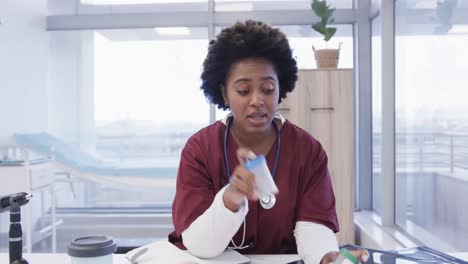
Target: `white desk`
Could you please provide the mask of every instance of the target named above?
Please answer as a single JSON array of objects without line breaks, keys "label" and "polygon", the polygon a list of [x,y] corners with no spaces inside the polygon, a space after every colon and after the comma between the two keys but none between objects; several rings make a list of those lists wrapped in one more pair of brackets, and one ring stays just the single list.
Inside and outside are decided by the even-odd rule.
[{"label": "white desk", "polygon": [[[71,264],[70,257],[66,254],[35,253],[31,254],[26,253],[23,257],[31,264]],[[299,259],[297,255],[247,255],[248,258],[252,260],[251,264],[283,264],[294,261]],[[114,264],[129,264],[129,262],[125,259],[124,255],[118,254],[114,254]],[[449,253],[452,255],[461,259],[468,261],[468,252],[466,253]],[[4,264],[8,264],[9,259],[7,253],[0,253],[0,263]]]},{"label": "white desk", "polygon": [[[70,257],[66,254],[56,253],[58,254],[44,253],[35,253],[31,254],[27,253],[22,256],[31,264],[71,264]],[[296,255],[247,255],[248,258],[252,260],[251,264],[283,264],[294,261],[300,258]],[[124,256],[125,255],[118,254],[114,254],[114,260],[113,264],[130,264]],[[0,264],[9,264],[8,254],[6,253],[0,253]]]}]

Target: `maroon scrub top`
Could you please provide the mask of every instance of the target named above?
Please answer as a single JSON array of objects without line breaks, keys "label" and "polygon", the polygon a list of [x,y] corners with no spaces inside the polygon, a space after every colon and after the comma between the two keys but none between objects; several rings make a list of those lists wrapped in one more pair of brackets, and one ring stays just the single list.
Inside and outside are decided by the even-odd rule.
[{"label": "maroon scrub top", "polygon": [[[271,210],[263,209],[259,203],[249,201],[249,211],[246,217],[246,236],[244,245],[252,244],[250,248],[238,251],[244,254],[297,254],[297,248],[293,232],[297,221],[307,221],[323,224],[335,232],[339,231],[338,222],[335,207],[335,199],[327,164],[327,155],[319,142],[304,130],[286,120],[280,131],[281,142],[277,173],[274,180],[279,189],[275,206]],[[181,234],[187,227],[210,207],[217,192],[228,183],[225,166],[223,145],[226,128],[223,122],[219,121],[202,129],[189,139],[182,152],[177,178],[176,193],[172,208],[173,220],[175,231],[169,235],[169,240],[180,248],[184,249]],[[227,143],[229,161],[231,174],[239,163],[236,156],[237,144],[230,134]],[[276,140],[266,157],[269,170],[273,171],[277,146]],[[235,245],[240,245],[242,240],[243,226],[241,226],[234,237]],[[205,238],[201,237],[199,243],[203,243]],[[319,238],[310,237],[319,240]]]}]

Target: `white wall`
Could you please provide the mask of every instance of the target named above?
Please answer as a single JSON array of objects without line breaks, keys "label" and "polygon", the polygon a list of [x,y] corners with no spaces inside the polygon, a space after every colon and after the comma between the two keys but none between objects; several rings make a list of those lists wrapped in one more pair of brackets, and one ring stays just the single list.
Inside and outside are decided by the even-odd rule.
[{"label": "white wall", "polygon": [[[70,143],[74,143],[90,150],[94,148],[94,136],[93,73],[93,32],[47,32],[45,23],[48,12],[48,0],[26,0],[4,1],[0,0],[0,65],[0,136],[9,136],[15,133],[28,133],[46,131],[60,137]],[[0,237],[5,236],[8,229],[8,220],[9,214],[0,214]]]},{"label": "white wall", "polygon": [[94,146],[94,110],[93,99],[94,95],[93,86],[93,32],[67,31],[59,31],[47,32],[45,23],[48,12],[48,1],[44,0],[22,1],[0,1],[0,18],[2,22],[0,26],[0,136],[9,136],[14,133],[28,133],[46,131],[55,135],[70,143],[75,144],[92,151]]},{"label": "white wall", "polygon": [[15,132],[34,132],[47,130],[47,71],[49,43],[48,34],[45,29],[47,10],[47,0],[36,0],[32,1],[20,0],[13,1],[0,1],[0,18],[2,22],[0,26],[0,135],[10,135]]},{"label": "white wall", "polygon": [[[47,82],[48,44],[48,34],[45,29],[45,24],[47,12],[47,0],[36,0],[32,1],[20,0],[13,1],[0,1],[0,19],[2,23],[0,27],[0,136],[8,136],[15,132],[34,132],[47,130]],[[6,234],[8,228],[8,213],[2,213],[0,217],[0,233]]]}]

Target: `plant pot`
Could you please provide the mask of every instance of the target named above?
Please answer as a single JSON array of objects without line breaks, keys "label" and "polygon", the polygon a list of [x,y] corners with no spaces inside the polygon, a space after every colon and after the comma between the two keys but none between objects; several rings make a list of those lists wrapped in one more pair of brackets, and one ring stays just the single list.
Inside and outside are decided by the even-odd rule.
[{"label": "plant pot", "polygon": [[337,67],[339,60],[339,54],[340,48],[336,49],[321,49],[317,50],[313,47],[314,54],[317,66],[317,68],[337,68]]}]

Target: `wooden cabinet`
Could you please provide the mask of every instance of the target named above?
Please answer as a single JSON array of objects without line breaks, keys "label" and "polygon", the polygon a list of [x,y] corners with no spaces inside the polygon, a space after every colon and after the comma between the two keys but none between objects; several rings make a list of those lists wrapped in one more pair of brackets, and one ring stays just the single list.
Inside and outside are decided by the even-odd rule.
[{"label": "wooden cabinet", "polygon": [[337,235],[340,244],[354,243],[354,194],[355,182],[354,153],[355,149],[354,142],[354,82],[352,69],[315,69],[313,70],[300,70],[295,90],[289,94],[287,99],[280,104],[278,111],[287,119],[306,130],[313,136],[320,141],[328,155],[330,172],[336,200],[336,206],[340,227],[340,231]]}]

